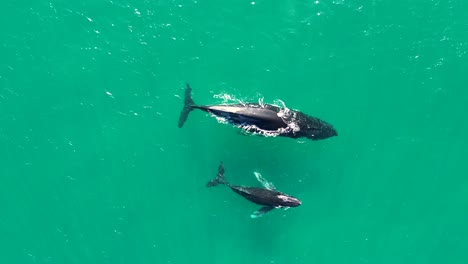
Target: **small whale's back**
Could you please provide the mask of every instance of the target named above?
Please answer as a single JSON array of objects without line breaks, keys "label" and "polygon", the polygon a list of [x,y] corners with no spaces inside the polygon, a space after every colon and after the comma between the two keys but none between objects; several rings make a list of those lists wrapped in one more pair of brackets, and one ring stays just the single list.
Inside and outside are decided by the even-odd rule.
[{"label": "small whale's back", "polygon": [[274,190],[270,190],[261,188],[254,187],[234,186],[230,186],[232,190],[245,198],[250,201],[257,204],[265,206],[276,206],[281,205],[281,199],[277,197],[283,193]]}]

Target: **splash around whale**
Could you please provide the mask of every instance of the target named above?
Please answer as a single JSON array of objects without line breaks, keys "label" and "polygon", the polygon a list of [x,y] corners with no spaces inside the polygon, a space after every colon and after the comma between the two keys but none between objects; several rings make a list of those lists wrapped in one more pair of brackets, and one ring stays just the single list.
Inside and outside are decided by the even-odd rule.
[{"label": "splash around whale", "polygon": [[228,123],[240,129],[245,132],[270,137],[280,136],[292,138],[307,138],[313,140],[320,140],[339,135],[332,125],[318,118],[307,115],[299,111],[289,109],[285,107],[282,108],[274,105],[254,103],[236,104],[206,105],[197,105],[193,100],[191,94],[192,89],[188,83],[185,90],[184,106],[179,117],[178,127],[182,128],[187,119],[190,112],[195,109],[198,109],[209,113],[223,123]]}]

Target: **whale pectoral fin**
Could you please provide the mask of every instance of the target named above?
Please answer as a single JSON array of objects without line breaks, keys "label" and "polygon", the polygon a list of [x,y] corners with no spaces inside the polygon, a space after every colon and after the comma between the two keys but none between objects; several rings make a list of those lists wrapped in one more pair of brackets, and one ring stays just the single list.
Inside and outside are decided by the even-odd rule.
[{"label": "whale pectoral fin", "polygon": [[265,206],[254,212],[249,216],[252,218],[258,218],[262,216],[266,213],[270,211],[276,207],[269,206]]},{"label": "whale pectoral fin", "polygon": [[256,178],[263,186],[265,188],[269,190],[276,190],[276,189],[272,182],[268,182],[265,178],[263,178],[261,174],[257,172],[254,172],[254,174]]}]

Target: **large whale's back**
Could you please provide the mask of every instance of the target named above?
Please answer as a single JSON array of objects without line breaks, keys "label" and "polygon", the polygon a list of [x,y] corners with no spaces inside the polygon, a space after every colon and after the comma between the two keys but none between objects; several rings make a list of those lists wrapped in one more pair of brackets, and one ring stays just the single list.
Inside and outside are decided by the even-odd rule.
[{"label": "large whale's back", "polygon": [[278,111],[273,107],[261,107],[258,105],[251,104],[247,105],[217,105],[204,107],[206,111],[218,116],[226,118],[229,121],[235,124],[241,124],[254,125],[261,129],[270,130],[275,130],[286,127],[288,125],[278,115]]}]

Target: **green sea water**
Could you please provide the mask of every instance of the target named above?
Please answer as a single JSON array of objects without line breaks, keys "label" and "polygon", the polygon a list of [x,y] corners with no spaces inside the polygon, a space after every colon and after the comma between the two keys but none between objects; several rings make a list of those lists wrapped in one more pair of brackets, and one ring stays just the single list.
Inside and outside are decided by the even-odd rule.
[{"label": "green sea water", "polygon": [[[468,2],[460,0],[434,1],[362,1],[358,0],[280,1],[151,1],[147,0],[19,1],[5,0],[0,11],[0,206],[0,263],[276,263],[468,263],[468,146],[467,142],[468,64]],[[335,126],[340,136],[318,141],[247,136],[200,111],[192,112],[182,130],[177,125],[186,81],[192,85],[194,101],[201,104],[219,104],[226,96],[247,102],[283,102],[289,107],[323,119]],[[260,186],[252,173],[259,172],[280,190],[302,200],[301,207],[274,211],[254,220],[248,216],[259,208],[223,186],[207,189],[204,184],[215,176],[220,160],[225,163],[227,179],[234,184]]]}]

